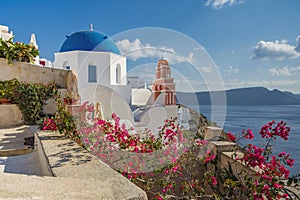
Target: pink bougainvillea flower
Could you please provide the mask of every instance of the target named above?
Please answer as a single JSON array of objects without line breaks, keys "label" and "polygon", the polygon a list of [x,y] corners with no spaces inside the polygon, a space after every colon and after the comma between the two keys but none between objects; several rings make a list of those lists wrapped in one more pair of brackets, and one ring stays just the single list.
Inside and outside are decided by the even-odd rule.
[{"label": "pink bougainvillea flower", "polygon": [[229,142],[230,141],[235,142],[236,141],[236,137],[231,133],[229,131],[226,135],[226,136]]},{"label": "pink bougainvillea flower", "polygon": [[244,138],[247,139],[252,140],[254,137],[254,135],[251,129],[246,130],[248,131],[243,130],[242,133]]},{"label": "pink bougainvillea flower", "polygon": [[212,186],[215,186],[217,184],[217,180],[215,176],[212,176],[211,178],[211,182]]}]

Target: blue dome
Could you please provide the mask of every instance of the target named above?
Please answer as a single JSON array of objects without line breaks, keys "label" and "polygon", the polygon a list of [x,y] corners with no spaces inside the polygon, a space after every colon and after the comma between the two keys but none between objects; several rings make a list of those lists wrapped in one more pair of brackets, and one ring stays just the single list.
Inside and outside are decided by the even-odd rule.
[{"label": "blue dome", "polygon": [[67,36],[67,38],[64,42],[61,47],[60,52],[65,52],[77,50],[86,51],[110,52],[117,54],[121,54],[118,48],[110,38],[106,35],[96,31],[90,30],[88,31],[82,31],[76,32],[69,36]]}]

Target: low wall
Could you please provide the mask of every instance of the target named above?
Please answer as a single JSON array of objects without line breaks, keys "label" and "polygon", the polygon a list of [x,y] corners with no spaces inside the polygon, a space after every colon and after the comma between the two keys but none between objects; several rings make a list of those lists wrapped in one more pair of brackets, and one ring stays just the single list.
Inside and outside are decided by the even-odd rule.
[{"label": "low wall", "polygon": [[46,67],[39,66],[23,62],[13,62],[13,64],[12,65],[8,65],[6,59],[0,58],[0,80],[9,80],[15,78],[16,78],[20,81],[30,82],[35,83],[45,83],[45,84],[49,83],[54,82],[63,88],[66,88],[66,75],[68,71],[68,70]]},{"label": "low wall", "polygon": [[[62,179],[68,178],[73,180],[71,187],[75,187],[83,181],[88,183],[80,189],[82,192],[82,198],[87,199],[84,193],[88,192],[88,195],[96,196],[96,199],[137,200],[147,200],[146,193],[127,179],[104,163],[96,158],[77,144],[77,143],[69,139],[65,138],[58,133],[46,131],[40,131],[35,134],[38,138],[39,151],[43,151],[41,157],[42,159],[44,154],[50,166],[51,174],[46,169],[46,175],[53,175],[57,180],[57,184]],[[97,188],[96,190],[94,189],[91,192],[91,188]],[[65,187],[70,187],[70,185],[66,185]]]},{"label": "low wall", "polygon": [[23,117],[21,112],[16,104],[10,104],[6,105],[4,104],[0,104],[0,128],[8,128],[14,126],[19,125],[23,123],[23,121],[22,117]]},{"label": "low wall", "polygon": [[[213,154],[217,155],[218,160],[217,161],[217,168],[220,169],[225,169],[229,170],[229,164],[231,168],[234,176],[238,178],[243,178],[247,176],[249,177],[251,176],[255,179],[253,180],[258,180],[258,175],[257,177],[256,172],[260,170],[258,169],[253,169],[241,162],[236,160],[237,157],[241,158],[244,154],[238,149],[240,148],[237,143],[225,141],[210,141],[209,144],[208,148],[211,149]],[[218,182],[217,186],[219,190],[224,191],[224,187],[222,182]],[[207,194],[212,194],[213,191],[209,188],[208,187]]]},{"label": "low wall", "polygon": [[204,133],[204,139],[207,140],[218,140],[223,138],[227,138],[226,137],[224,130],[222,128],[215,126],[207,126],[206,128],[205,126]]}]

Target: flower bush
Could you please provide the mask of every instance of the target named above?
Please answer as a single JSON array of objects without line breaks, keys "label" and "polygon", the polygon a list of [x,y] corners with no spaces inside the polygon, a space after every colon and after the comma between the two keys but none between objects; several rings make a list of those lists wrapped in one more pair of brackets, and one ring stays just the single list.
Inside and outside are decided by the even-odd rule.
[{"label": "flower bush", "polygon": [[[287,166],[292,167],[294,162],[289,153],[283,152],[274,156],[270,145],[273,140],[281,138],[287,141],[290,129],[285,122],[270,122],[263,126],[260,132],[261,137],[266,140],[264,149],[250,143],[243,147],[236,148],[233,153],[232,160],[227,166],[220,165],[218,155],[214,154],[210,146],[210,142],[197,138],[190,137],[190,133],[181,131],[176,123],[176,119],[167,119],[156,135],[147,130],[138,132],[122,123],[119,117],[112,113],[111,120],[103,120],[93,119],[93,105],[86,102],[79,109],[74,118],[81,144],[99,158],[108,164],[141,188],[146,191],[149,199],[251,199],[255,200],[299,198],[285,187],[297,179],[290,178]],[[238,142],[242,139],[251,141],[254,137],[253,132],[249,129],[242,131],[242,136],[238,139],[231,133],[227,134],[228,140]],[[44,124],[49,127],[51,122]]]},{"label": "flower bush", "polygon": [[[48,117],[50,116],[45,117],[41,129],[44,130],[48,130],[57,131],[61,134],[74,140],[79,144],[82,144],[77,132],[75,123],[74,118],[65,108],[61,100],[61,97],[56,88],[55,90],[55,94],[53,96],[55,100],[56,104],[56,107],[57,111],[54,116]],[[78,117],[80,114],[79,109],[78,112]]]},{"label": "flower bush", "polygon": [[[286,167],[293,167],[294,161],[290,155],[285,152],[281,152],[280,154],[276,155],[272,153],[272,149],[271,142],[277,139],[278,137],[288,141],[290,129],[283,121],[277,123],[273,120],[272,122],[269,122],[262,127],[259,133],[262,139],[266,140],[263,148],[250,143],[242,148],[243,155],[238,157],[236,152],[233,158],[247,166],[252,170],[252,173],[246,172],[250,170],[246,168],[239,171],[233,177],[231,172],[231,177],[227,175],[230,178],[225,179],[225,191],[226,197],[235,198],[239,196],[245,198],[257,200],[264,199],[288,199],[286,198],[295,199],[290,194],[285,188],[286,184],[283,180],[288,180],[290,171]],[[252,140],[254,136],[250,128],[246,131],[242,130],[242,138],[248,140]],[[228,134],[228,138],[232,138],[230,134]]]},{"label": "flower bush", "polygon": [[56,131],[57,129],[57,128],[55,120],[54,120],[50,118],[46,118],[43,123],[42,131],[43,130],[49,130]]}]

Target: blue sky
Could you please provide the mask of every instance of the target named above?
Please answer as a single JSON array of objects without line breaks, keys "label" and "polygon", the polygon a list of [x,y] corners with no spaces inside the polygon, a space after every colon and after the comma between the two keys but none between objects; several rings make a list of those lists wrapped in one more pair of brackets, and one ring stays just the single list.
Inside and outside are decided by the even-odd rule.
[{"label": "blue sky", "polygon": [[[199,67],[199,77],[193,77],[193,69],[186,64],[175,59],[171,63],[174,68],[174,75],[180,88],[180,76],[185,80],[189,80],[191,84],[195,84],[194,90],[206,90],[204,78],[210,73],[219,72],[222,83],[225,89],[255,86],[264,86],[270,89],[276,88],[300,94],[300,36],[300,28],[299,24],[300,14],[300,0],[189,0],[185,1],[177,0],[149,1],[141,0],[111,1],[93,0],[80,1],[76,0],[64,1],[52,0],[47,1],[29,0],[25,1],[19,0],[7,0],[1,2],[0,24],[8,25],[15,35],[15,41],[29,42],[31,33],[35,33],[42,57],[54,60],[53,54],[58,51],[66,36],[78,30],[89,29],[90,23],[94,23],[94,29],[110,35],[120,45],[127,44],[129,48],[134,46],[143,47],[147,46],[164,48],[179,55],[188,60],[194,60],[194,64]],[[129,69],[137,66],[134,71],[145,74],[151,71],[146,66],[154,65],[155,61],[160,57],[158,53],[152,53],[152,60],[144,61],[140,54],[129,57],[128,64]],[[197,61],[196,57],[202,58],[194,52],[196,46],[192,42],[198,43],[204,50],[212,61]],[[159,33],[150,36],[146,34],[148,29],[143,27],[159,27],[165,29],[157,29]],[[163,35],[169,32],[172,36],[169,42]],[[213,70],[209,70],[209,64],[215,65]],[[142,34],[134,31],[138,27]],[[208,80],[213,81],[215,77],[211,76]],[[185,46],[189,41],[191,46]],[[124,43],[128,35],[128,42]],[[183,83],[181,89],[186,88]]]}]

